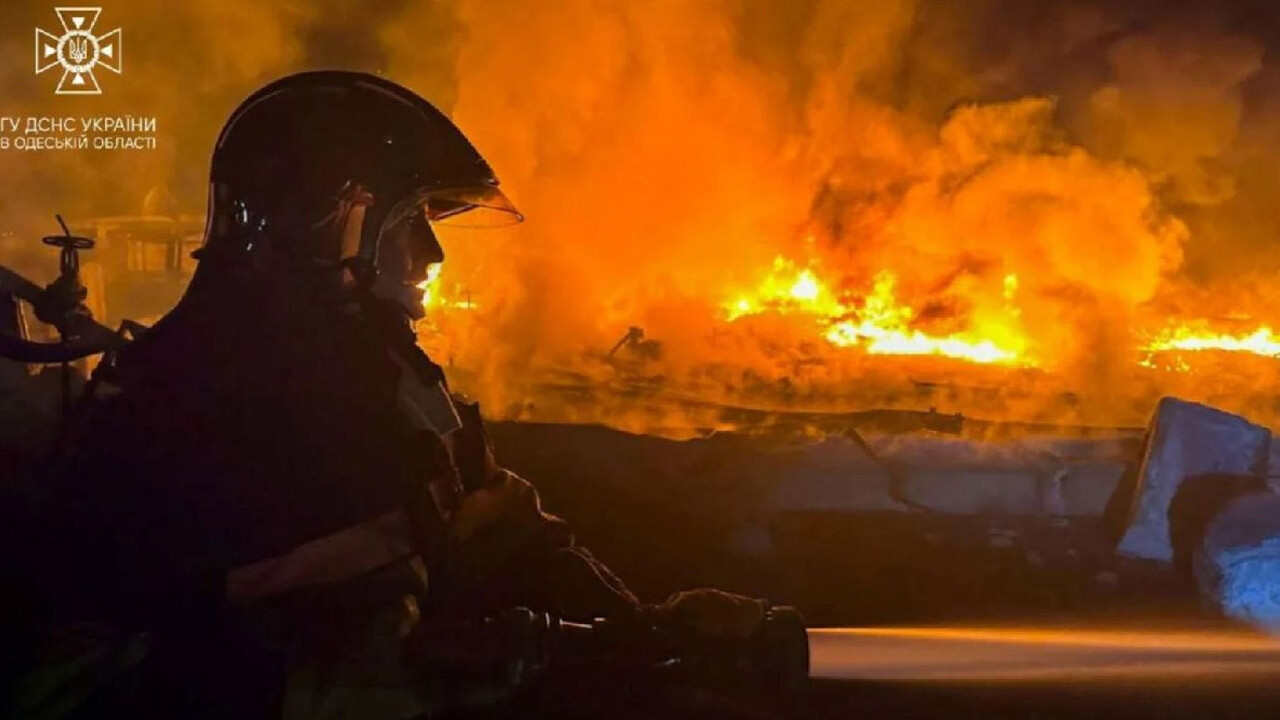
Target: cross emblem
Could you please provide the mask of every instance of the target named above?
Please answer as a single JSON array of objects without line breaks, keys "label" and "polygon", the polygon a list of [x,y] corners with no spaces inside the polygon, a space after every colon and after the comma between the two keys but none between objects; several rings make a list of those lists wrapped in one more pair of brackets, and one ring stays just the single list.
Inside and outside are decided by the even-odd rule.
[{"label": "cross emblem", "polygon": [[60,65],[64,70],[55,93],[60,94],[96,95],[102,92],[93,71],[98,65],[118,74],[122,73],[122,36],[119,28],[99,36],[94,35],[93,30],[102,9],[98,7],[57,7],[55,11],[62,25],[62,33],[59,37],[40,28],[35,29],[35,74],[40,74]]}]

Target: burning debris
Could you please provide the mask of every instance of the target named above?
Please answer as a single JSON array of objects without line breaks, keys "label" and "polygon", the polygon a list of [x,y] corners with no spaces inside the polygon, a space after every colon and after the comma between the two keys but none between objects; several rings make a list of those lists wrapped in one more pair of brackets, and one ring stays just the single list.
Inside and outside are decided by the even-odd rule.
[{"label": "burning debris", "polygon": [[1251,333],[1238,335],[1213,332],[1207,329],[1196,331],[1185,325],[1164,331],[1144,348],[1153,353],[1169,351],[1197,352],[1204,351],[1217,351],[1249,353],[1266,357],[1280,358],[1280,338],[1275,337],[1270,327],[1264,326]]},{"label": "burning debris", "polygon": [[[1030,364],[1014,350],[1001,347],[992,339],[978,337],[976,333],[934,337],[912,327],[915,310],[899,304],[895,291],[896,277],[885,271],[874,276],[872,289],[853,305],[837,298],[811,268],[797,271],[794,263],[780,257],[774,260],[772,271],[754,294],[740,297],[726,305],[726,319],[731,322],[743,317],[769,312],[811,316],[822,325],[822,335],[832,346],[843,348],[859,348],[871,355],[937,355],[980,363]],[[1009,275],[1005,277],[1006,299],[1011,300],[1017,288],[1017,275]],[[1010,308],[1010,315],[1016,318],[1016,308]]]}]

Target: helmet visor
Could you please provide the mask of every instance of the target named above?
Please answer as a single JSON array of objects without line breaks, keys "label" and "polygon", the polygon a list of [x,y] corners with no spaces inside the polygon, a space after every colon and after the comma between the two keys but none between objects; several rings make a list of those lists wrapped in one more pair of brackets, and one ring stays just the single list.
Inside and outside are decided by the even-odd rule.
[{"label": "helmet visor", "polygon": [[523,221],[524,217],[504,194],[495,185],[481,184],[464,187],[422,189],[410,195],[396,205],[384,222],[384,229],[391,227],[412,215],[422,213],[430,222],[445,224],[453,227],[480,228],[498,227],[516,224]]}]

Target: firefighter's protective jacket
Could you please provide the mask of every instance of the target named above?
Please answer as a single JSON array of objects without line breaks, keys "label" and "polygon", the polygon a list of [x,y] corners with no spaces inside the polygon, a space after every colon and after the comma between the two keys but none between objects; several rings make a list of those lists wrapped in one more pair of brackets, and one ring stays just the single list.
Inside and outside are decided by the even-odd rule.
[{"label": "firefighter's protective jacket", "polygon": [[[395,640],[409,634],[418,615],[464,608],[475,611],[519,604],[572,617],[626,612],[638,603],[620,582],[574,542],[564,523],[542,512],[536,492],[527,482],[496,465],[475,406],[457,405],[458,426],[442,434],[414,419],[405,406],[406,382],[428,390],[437,368],[417,349],[410,329],[355,303],[335,303],[328,287],[301,274],[293,287],[247,285],[230,300],[222,287],[215,303],[194,286],[177,308],[97,373],[61,464],[50,523],[69,530],[57,538],[64,563],[53,581],[70,617],[91,617],[181,640],[170,644],[178,666],[200,687],[255,688],[254,698],[231,698],[242,714],[273,692],[263,667],[277,668],[294,686],[310,672],[329,678],[348,673],[353,684],[396,685]],[[327,699],[323,691],[303,689],[286,696],[286,714],[316,716]],[[392,693],[386,717],[411,714],[414,703]]]}]

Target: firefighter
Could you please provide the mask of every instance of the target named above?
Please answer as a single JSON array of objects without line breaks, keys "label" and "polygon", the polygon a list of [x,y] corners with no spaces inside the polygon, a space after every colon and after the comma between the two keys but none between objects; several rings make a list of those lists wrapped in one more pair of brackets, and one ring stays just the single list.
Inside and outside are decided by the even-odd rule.
[{"label": "firefighter", "polygon": [[542,512],[533,486],[495,464],[478,409],[451,396],[441,369],[417,347],[411,321],[422,312],[419,284],[443,254],[431,225],[457,217],[522,220],[487,163],[449,119],[417,95],[380,77],[351,72],[311,72],[280,79],[250,96],[232,115],[217,141],[212,163],[206,236],[190,286],[176,307],[138,340],[99,364],[58,467],[53,519],[61,561],[51,583],[60,616],[103,619],[110,641],[135,660],[108,668],[133,680],[100,703],[166,717],[213,713],[237,717],[412,717],[450,703],[495,698],[511,688],[451,683],[405,663],[406,647],[428,643],[434,623],[519,606],[568,618],[655,616],[676,619],[711,633],[746,633],[765,611],[757,601],[707,591],[682,595],[658,607],[645,606],[608,569],[575,543],[565,523]]}]

